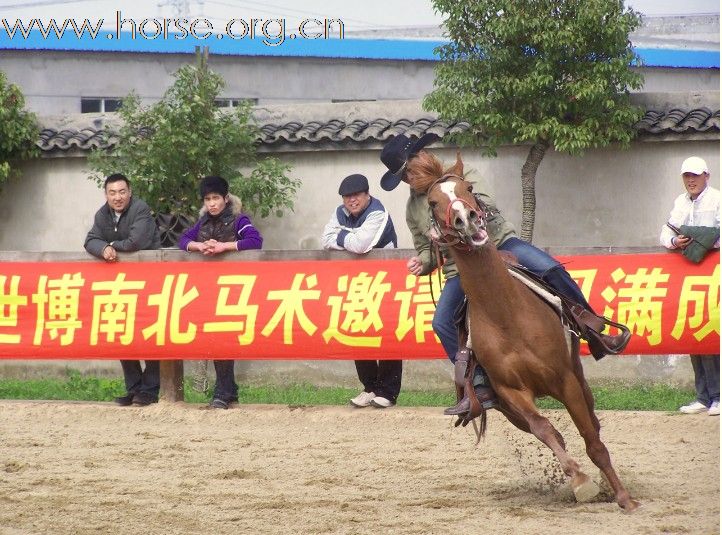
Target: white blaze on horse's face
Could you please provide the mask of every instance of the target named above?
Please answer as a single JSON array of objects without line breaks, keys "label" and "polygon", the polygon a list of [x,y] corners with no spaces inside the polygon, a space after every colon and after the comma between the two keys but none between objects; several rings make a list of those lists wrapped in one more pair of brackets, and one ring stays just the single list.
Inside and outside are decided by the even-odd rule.
[{"label": "white blaze on horse's face", "polygon": [[466,242],[473,247],[480,247],[486,244],[489,238],[485,228],[485,223],[481,217],[479,212],[472,208],[477,206],[474,198],[472,202],[460,200],[455,191],[456,181],[450,180],[439,184],[441,190],[449,199],[449,215],[447,223],[463,236]]}]

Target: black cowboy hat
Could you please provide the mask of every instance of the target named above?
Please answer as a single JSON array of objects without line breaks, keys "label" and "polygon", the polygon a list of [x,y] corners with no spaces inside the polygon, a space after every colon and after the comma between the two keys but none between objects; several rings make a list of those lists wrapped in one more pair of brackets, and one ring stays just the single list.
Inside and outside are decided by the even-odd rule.
[{"label": "black cowboy hat", "polygon": [[406,135],[400,134],[390,139],[386,144],[381,152],[380,159],[389,170],[385,173],[381,179],[381,187],[387,191],[392,191],[400,182],[408,159],[417,152],[436,140],[441,139],[438,135],[431,133],[426,133],[414,142]]}]

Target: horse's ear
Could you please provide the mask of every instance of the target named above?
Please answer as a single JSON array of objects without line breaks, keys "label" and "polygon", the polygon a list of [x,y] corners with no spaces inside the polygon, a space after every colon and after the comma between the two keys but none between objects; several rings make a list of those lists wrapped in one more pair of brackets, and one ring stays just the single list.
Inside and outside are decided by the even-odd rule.
[{"label": "horse's ear", "polygon": [[464,176],[463,173],[464,165],[461,159],[461,153],[457,149],[456,161],[454,165],[446,173],[462,177]]}]

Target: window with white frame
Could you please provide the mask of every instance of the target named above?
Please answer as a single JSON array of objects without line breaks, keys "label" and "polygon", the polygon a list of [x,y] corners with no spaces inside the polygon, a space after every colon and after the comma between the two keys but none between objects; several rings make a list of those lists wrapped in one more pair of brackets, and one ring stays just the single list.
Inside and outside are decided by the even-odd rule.
[{"label": "window with white frame", "polygon": [[238,107],[242,103],[249,103],[252,105],[258,104],[258,98],[219,98],[214,101],[215,106],[221,108],[229,108]]},{"label": "window with white frame", "polygon": [[115,97],[83,97],[81,100],[81,113],[113,112],[117,111],[120,107],[123,100]]}]

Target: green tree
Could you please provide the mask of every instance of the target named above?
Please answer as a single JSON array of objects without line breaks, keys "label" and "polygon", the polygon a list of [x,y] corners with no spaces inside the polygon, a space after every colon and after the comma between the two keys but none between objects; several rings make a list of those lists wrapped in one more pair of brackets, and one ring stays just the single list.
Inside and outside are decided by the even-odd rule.
[{"label": "green tree", "polygon": [[9,178],[18,171],[11,168],[11,162],[32,157],[37,154],[37,148],[35,144],[38,138],[39,130],[36,120],[35,115],[24,109],[25,103],[24,98],[19,88],[8,81],[6,75],[0,70],[0,189]]},{"label": "green tree", "polygon": [[640,25],[640,14],[625,8],[622,0],[432,0],[435,9],[445,16],[450,43],[438,48],[442,60],[436,69],[435,88],[424,100],[424,108],[438,112],[443,119],[469,122],[471,128],[457,139],[464,145],[483,145],[486,155],[494,155],[501,143],[532,144],[521,172],[523,205],[521,238],[531,242],[533,235],[536,199],[535,194],[536,171],[549,147],[577,156],[586,149],[605,146],[615,142],[626,148],[634,135],[632,126],[641,116],[641,110],[630,105],[628,90],[642,87],[643,77],[630,69],[630,65],[639,65],[640,61],[631,48],[628,35]]},{"label": "green tree", "polygon": [[[197,64],[181,67],[174,75],[175,81],[160,101],[148,107],[143,107],[134,92],[124,98],[119,113],[122,122],[118,129],[107,134],[108,150],[94,150],[88,161],[95,172],[90,177],[100,185],[108,174],[120,172],[130,177],[134,193],[145,200],[156,214],[166,214],[195,218],[202,203],[198,192],[199,179],[206,175],[220,175],[228,180],[232,191],[242,199],[244,210],[265,217],[274,212],[280,216],[284,209],[291,209],[300,182],[287,176],[289,166],[272,157],[260,158],[256,153],[259,131],[252,121],[250,104],[244,103],[230,110],[221,110],[214,104],[224,85],[222,78],[207,67],[207,54],[197,54]],[[247,174],[242,174],[241,168],[250,169]]]}]

